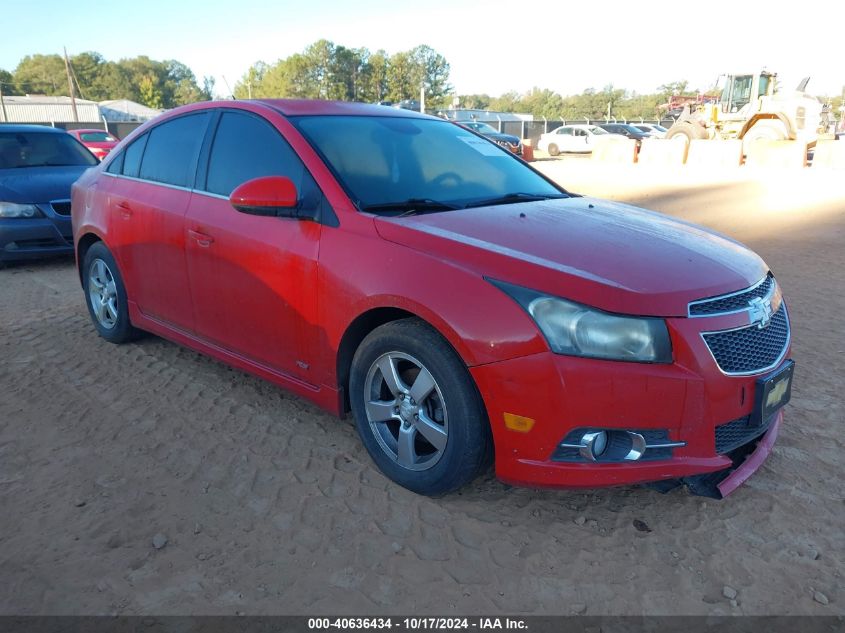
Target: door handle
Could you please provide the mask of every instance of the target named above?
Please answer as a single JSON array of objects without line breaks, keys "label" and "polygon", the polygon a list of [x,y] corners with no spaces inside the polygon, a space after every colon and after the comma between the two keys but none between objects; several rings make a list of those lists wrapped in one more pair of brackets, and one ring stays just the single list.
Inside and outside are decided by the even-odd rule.
[{"label": "door handle", "polygon": [[116,205],[120,211],[121,215],[126,219],[130,218],[132,214],[132,210],[128,202],[124,201],[120,201]]},{"label": "door handle", "polygon": [[188,231],[190,237],[196,241],[199,246],[204,247],[208,247],[214,242],[214,238],[209,235],[203,233],[198,231],[192,230]]}]

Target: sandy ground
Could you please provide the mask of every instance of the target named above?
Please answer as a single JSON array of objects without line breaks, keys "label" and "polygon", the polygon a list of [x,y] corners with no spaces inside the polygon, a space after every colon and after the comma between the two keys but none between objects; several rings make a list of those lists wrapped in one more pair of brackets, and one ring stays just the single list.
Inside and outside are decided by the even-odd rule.
[{"label": "sandy ground", "polygon": [[[99,340],[88,321],[72,261],[20,265],[0,272],[0,613],[9,614],[459,613],[716,614],[844,614],[843,396],[845,385],[845,174],[813,172],[667,172],[638,167],[603,167],[584,159],[538,161],[538,166],[575,191],[631,201],[708,225],[746,242],[767,260],[786,290],[793,318],[797,379],[782,434],[771,458],[746,485],[724,502],[634,488],[573,492],[509,488],[489,474],[455,495],[435,500],[419,497],[389,483],[371,464],[349,422],[342,422],[264,382],[152,336],[120,348]],[[734,605],[722,594],[726,585],[738,591]],[[152,544],[157,534],[167,538],[160,550]]]}]

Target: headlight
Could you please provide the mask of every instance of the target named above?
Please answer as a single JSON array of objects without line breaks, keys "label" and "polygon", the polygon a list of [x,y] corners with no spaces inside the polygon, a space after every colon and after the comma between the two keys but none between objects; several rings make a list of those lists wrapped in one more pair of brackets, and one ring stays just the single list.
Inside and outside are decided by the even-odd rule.
[{"label": "headlight", "polygon": [[0,201],[0,218],[33,218],[42,215],[35,205],[27,204],[20,204]]},{"label": "headlight", "polygon": [[541,331],[553,352],[566,355],[635,362],[668,363],[672,361],[671,341],[665,321],[659,318],[635,317],[613,314],[566,300],[502,282],[492,282],[519,303],[533,319]]}]

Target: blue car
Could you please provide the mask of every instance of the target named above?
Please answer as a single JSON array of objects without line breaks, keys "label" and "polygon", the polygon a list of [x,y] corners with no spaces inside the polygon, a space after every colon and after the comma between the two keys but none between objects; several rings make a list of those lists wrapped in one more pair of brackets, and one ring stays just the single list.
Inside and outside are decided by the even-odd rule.
[{"label": "blue car", "polygon": [[5,262],[73,253],[70,201],[71,185],[89,168],[98,164],[98,160],[78,141],[64,131],[44,126],[2,124],[0,128],[0,268]]}]

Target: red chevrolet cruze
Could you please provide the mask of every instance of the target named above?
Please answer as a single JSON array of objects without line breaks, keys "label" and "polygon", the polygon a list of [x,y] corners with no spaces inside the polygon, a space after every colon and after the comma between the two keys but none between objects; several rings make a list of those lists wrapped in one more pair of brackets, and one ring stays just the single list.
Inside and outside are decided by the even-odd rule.
[{"label": "red chevrolet cruze", "polygon": [[94,327],[108,341],[122,344],[144,329],[268,379],[341,416],[351,410],[364,445],[380,469],[398,484],[423,494],[442,494],[470,481],[493,460],[502,481],[532,486],[581,487],[649,483],[666,490],[683,483],[697,494],[724,496],[748,478],[771,451],[791,389],[790,325],[780,288],[764,262],[747,248],[719,234],[645,210],[568,193],[509,152],[462,127],[410,111],[350,103],[269,100],[196,104],[175,109],[140,127],[73,187],[72,215],[79,273]]}]

